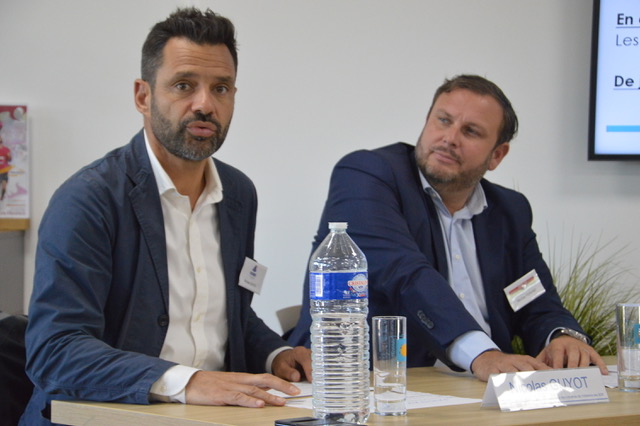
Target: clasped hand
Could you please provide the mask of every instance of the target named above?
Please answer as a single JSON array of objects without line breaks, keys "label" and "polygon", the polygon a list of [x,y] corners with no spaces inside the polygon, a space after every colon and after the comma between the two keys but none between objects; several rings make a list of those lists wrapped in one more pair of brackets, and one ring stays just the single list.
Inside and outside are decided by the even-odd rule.
[{"label": "clasped hand", "polygon": [[310,350],[303,347],[296,348],[283,351],[276,356],[272,364],[273,374],[258,374],[206,371],[198,371],[191,378],[186,387],[186,400],[187,404],[206,405],[234,405],[248,407],[262,407],[266,404],[281,406],[287,401],[283,398],[269,393],[269,389],[277,390],[289,395],[295,396],[300,392],[299,388],[288,382],[297,382],[305,378],[311,381],[311,365]]}]

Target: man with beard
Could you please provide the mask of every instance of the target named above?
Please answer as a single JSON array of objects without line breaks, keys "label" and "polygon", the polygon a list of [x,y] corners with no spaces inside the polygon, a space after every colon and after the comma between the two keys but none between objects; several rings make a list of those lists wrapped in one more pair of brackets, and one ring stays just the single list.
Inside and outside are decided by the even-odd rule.
[{"label": "man with beard", "polygon": [[47,424],[51,399],[75,399],[146,404],[152,401],[170,401],[204,405],[238,405],[252,407],[285,404],[285,400],[266,391],[270,388],[294,395],[300,390],[285,380],[297,381],[310,376],[310,354],[308,348],[292,348],[256,316],[250,305],[253,293],[238,286],[243,265],[252,258],[257,204],[254,184],[242,172],[210,156],[223,144],[233,113],[237,62],[234,24],[213,12],[182,8],[152,28],[143,47],[141,79],[135,80],[135,105],[143,117],[144,127],[128,145],[113,151],[73,175],[55,193],[41,222],[27,336],[27,373],[37,387],[21,422],[28,425]]},{"label": "man with beard", "polygon": [[[495,84],[479,76],[462,75],[446,81],[436,92],[421,135],[415,147],[400,143],[369,151],[358,151],[340,159],[333,172],[328,196],[313,247],[312,253],[327,235],[327,222],[348,222],[350,235],[367,256],[369,268],[369,315],[405,315],[408,319],[408,366],[431,366],[439,359],[455,370],[468,370],[485,382],[492,373],[597,365],[606,374],[605,363],[588,343],[589,339],[569,312],[562,306],[548,268],[540,254],[533,230],[530,204],[522,194],[491,183],[483,178],[486,171],[495,169],[509,152],[509,142],[517,131],[517,117],[508,99]],[[514,313],[503,289],[532,270],[537,272],[545,292]],[[290,343],[309,345],[308,280],[305,284],[301,319],[288,339]],[[522,337],[527,355],[512,355],[511,341],[517,335]]]}]

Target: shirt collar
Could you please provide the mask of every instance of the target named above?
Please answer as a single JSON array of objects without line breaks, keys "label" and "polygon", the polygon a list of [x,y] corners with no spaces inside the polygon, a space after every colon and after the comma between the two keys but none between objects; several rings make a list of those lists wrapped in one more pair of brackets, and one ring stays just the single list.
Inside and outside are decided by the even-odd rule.
[{"label": "shirt collar", "polygon": [[[205,168],[205,187],[197,204],[208,203],[216,203],[221,201],[223,197],[223,187],[212,157],[209,157]],[[152,150],[145,129],[144,134],[146,150],[149,157],[152,169],[156,180],[159,193],[162,195],[172,190],[178,193],[173,182],[159,162]]]},{"label": "shirt collar", "polygon": [[[454,213],[454,216],[464,219],[465,218],[469,219],[474,216],[479,214],[488,207],[484,191],[480,183],[478,182],[471,195],[462,209]],[[419,170],[419,174],[422,185],[424,189],[439,206],[448,212],[443,202],[439,193],[432,187],[424,176],[421,170]]]}]

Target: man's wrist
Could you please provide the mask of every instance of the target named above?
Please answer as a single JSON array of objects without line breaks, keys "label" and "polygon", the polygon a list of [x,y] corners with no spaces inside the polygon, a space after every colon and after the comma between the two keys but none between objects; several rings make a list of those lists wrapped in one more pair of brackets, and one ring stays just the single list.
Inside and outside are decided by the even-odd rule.
[{"label": "man's wrist", "polygon": [[496,348],[489,348],[491,349],[487,349],[481,352],[472,360],[469,370],[473,375],[474,373],[472,366],[473,368],[473,363],[482,355],[488,352],[496,351],[501,352],[500,349]]},{"label": "man's wrist", "polygon": [[285,350],[293,349],[293,347],[289,346],[283,346],[271,352],[266,361],[265,366],[265,371],[270,374],[273,374],[273,368],[272,364],[276,357],[278,355],[282,352],[287,351]]},{"label": "man's wrist", "polygon": [[590,339],[585,335],[579,332],[569,328],[564,327],[556,330],[552,333],[550,337],[550,341],[558,337],[563,336],[569,336],[581,341],[586,344],[590,345]]},{"label": "man's wrist", "polygon": [[200,370],[192,367],[179,365],[175,365],[166,371],[157,381],[153,383],[149,392],[149,397],[150,401],[169,402],[175,402],[186,403],[186,387],[192,376]]},{"label": "man's wrist", "polygon": [[498,349],[498,347],[490,338],[487,334],[482,331],[477,330],[473,330],[460,335],[451,343],[447,349],[447,356],[452,363],[464,370],[471,371],[471,365],[477,356],[488,349]]}]

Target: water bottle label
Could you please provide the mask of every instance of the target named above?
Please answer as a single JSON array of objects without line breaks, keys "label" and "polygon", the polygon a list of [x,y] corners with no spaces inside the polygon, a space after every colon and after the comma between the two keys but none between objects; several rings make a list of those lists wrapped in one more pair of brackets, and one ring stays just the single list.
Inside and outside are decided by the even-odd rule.
[{"label": "water bottle label", "polygon": [[317,300],[346,300],[368,298],[368,277],[366,272],[334,272],[330,273],[316,272],[311,272],[309,281],[310,285],[310,298]]}]

